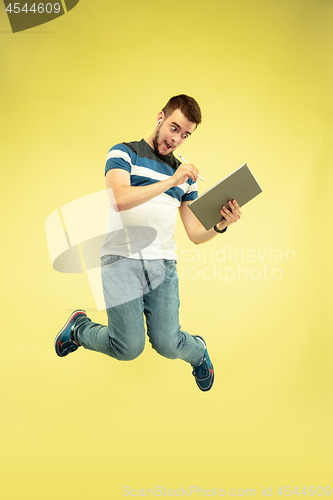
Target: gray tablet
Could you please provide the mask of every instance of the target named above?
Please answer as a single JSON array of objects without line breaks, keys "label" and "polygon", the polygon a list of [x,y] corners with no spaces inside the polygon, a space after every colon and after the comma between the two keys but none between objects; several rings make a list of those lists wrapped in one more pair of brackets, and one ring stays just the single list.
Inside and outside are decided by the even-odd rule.
[{"label": "gray tablet", "polygon": [[221,221],[221,215],[219,211],[224,204],[229,210],[228,201],[235,199],[240,206],[245,204],[256,196],[262,192],[262,190],[246,163],[200,196],[188,205],[191,210],[201,223],[208,230]]}]

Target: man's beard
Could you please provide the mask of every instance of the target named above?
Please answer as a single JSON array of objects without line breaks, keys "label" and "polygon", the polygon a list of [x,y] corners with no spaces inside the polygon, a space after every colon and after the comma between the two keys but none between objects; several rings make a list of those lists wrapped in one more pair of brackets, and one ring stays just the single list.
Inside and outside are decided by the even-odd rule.
[{"label": "man's beard", "polygon": [[162,155],[158,150],[158,141],[160,130],[159,128],[158,128],[155,133],[155,138],[154,136],[153,143],[154,149],[157,154],[158,155],[162,157],[165,156],[169,156],[173,153],[171,152],[166,155]]}]

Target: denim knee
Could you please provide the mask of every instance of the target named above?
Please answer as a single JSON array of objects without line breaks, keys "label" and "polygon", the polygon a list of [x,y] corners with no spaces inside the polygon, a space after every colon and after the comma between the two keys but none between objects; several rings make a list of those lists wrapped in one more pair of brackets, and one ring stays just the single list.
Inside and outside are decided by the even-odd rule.
[{"label": "denim knee", "polygon": [[171,341],[173,340],[172,339],[162,338],[162,339],[151,341],[152,347],[156,352],[164,357],[171,359],[177,359],[179,356],[179,348],[181,344],[181,342],[176,343]]},{"label": "denim knee", "polygon": [[144,341],[123,345],[121,347],[115,348],[111,341],[112,350],[117,352],[116,353],[116,358],[121,361],[129,361],[133,360],[139,356],[140,356],[144,349],[145,342]]}]

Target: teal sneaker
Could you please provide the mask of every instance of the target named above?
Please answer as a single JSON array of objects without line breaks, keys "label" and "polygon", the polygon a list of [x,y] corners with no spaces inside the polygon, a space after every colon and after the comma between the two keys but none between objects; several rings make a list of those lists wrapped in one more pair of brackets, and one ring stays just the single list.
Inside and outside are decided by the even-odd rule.
[{"label": "teal sneaker", "polygon": [[73,338],[73,330],[74,325],[78,318],[83,316],[87,317],[85,310],[75,310],[70,316],[68,320],[65,325],[56,337],[54,342],[55,350],[58,356],[63,357],[77,350],[80,346]]},{"label": "teal sneaker", "polygon": [[202,363],[198,366],[193,366],[193,371],[192,373],[195,377],[196,382],[198,386],[202,391],[206,391],[210,390],[213,384],[214,380],[214,371],[213,366],[208,354],[207,347],[204,340],[201,336],[196,336],[196,338],[200,339],[204,345],[205,349],[204,355]]}]

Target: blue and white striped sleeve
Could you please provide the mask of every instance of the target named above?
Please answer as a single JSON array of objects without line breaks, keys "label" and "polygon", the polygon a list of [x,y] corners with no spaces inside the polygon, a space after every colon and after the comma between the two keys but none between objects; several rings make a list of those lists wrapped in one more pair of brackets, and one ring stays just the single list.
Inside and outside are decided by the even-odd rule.
[{"label": "blue and white striped sleeve", "polygon": [[182,197],[182,201],[191,201],[195,200],[198,196],[197,183],[190,180],[189,179],[188,183],[191,182],[189,185],[187,190]]},{"label": "blue and white striped sleeve", "polygon": [[127,147],[123,144],[117,144],[110,149],[107,156],[105,170],[105,174],[110,170],[115,168],[119,169],[123,169],[131,173],[132,167],[132,163],[130,155],[130,152]]}]

